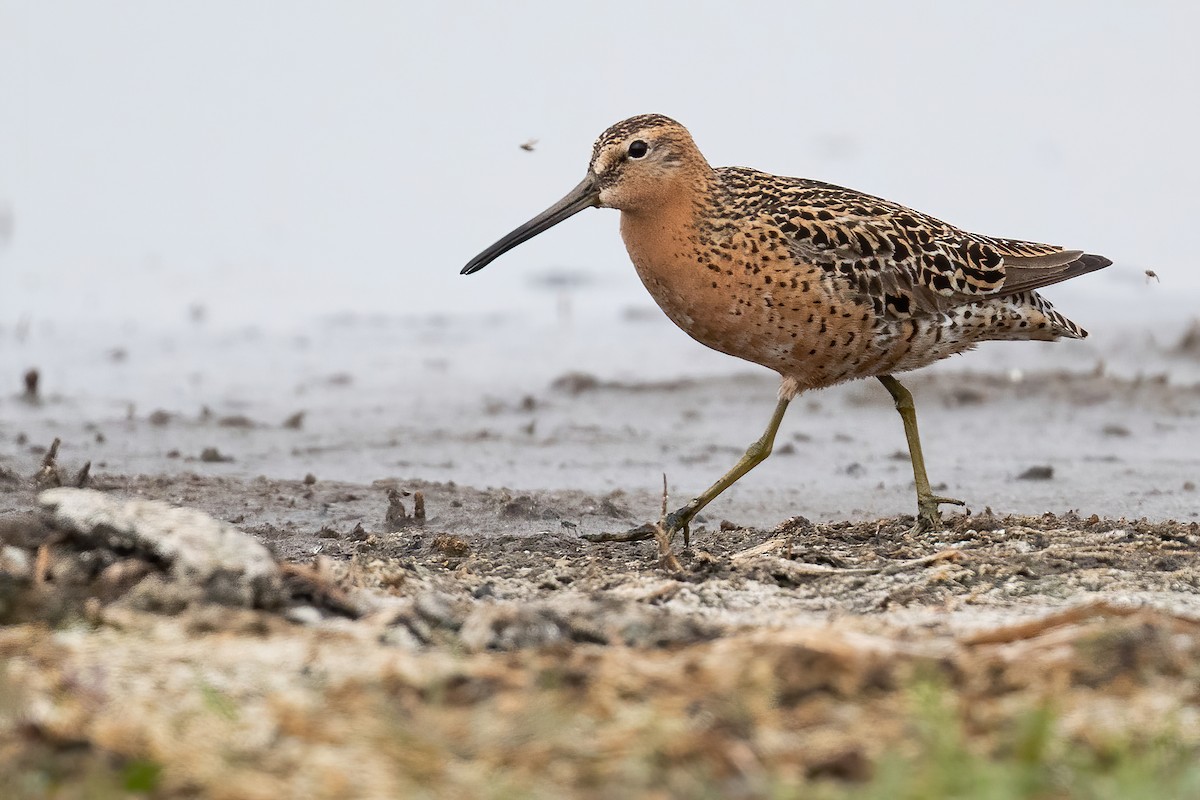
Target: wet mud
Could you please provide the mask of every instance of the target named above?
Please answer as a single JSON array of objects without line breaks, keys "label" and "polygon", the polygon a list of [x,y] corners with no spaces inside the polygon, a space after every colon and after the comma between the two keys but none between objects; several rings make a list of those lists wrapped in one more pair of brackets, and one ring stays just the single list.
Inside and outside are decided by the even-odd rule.
[{"label": "wet mud", "polygon": [[[768,461],[706,510],[666,559],[657,540],[611,541],[658,518],[665,471],[673,507],[718,476],[756,435],[773,397],[773,381],[758,374],[643,380],[565,372],[538,385],[497,385],[489,392],[419,401],[341,372],[284,398],[238,402],[235,393],[144,409],[48,394],[44,375],[32,396],[6,398],[0,435],[0,764],[8,775],[44,775],[49,766],[82,782],[105,768],[152,771],[155,797],[625,796],[631,792],[754,797],[866,781],[914,747],[913,717],[924,693],[937,692],[975,750],[1001,753],[1032,709],[1053,708],[1053,737],[1102,752],[1113,743],[1162,739],[1200,750],[1200,492],[1200,388],[1155,377],[1117,377],[1095,369],[1022,374],[933,372],[912,377],[933,481],[969,504],[933,533],[913,530],[911,475],[898,419],[881,387],[863,382],[800,398]],[[222,546],[160,528],[163,511],[162,502],[208,518]],[[47,500],[78,486],[98,492],[111,523],[82,512],[66,517]],[[241,591],[236,554],[264,546],[254,566],[270,591]],[[201,548],[180,562],[179,539]]]}]

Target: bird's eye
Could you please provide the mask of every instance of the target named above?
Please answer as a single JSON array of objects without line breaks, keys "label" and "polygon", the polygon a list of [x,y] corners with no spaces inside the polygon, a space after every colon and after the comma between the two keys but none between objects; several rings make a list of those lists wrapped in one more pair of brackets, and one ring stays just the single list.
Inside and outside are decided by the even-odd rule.
[{"label": "bird's eye", "polygon": [[628,153],[631,158],[639,159],[645,156],[650,148],[644,140],[635,140],[628,146]]}]

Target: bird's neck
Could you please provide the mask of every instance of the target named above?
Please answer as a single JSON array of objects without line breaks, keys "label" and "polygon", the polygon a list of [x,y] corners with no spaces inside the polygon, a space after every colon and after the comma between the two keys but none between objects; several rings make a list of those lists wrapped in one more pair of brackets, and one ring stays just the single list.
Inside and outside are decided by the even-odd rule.
[{"label": "bird's neck", "polygon": [[644,280],[646,271],[658,273],[678,267],[682,256],[690,251],[695,238],[697,222],[710,203],[714,187],[715,175],[711,181],[708,175],[697,174],[672,182],[653,203],[635,209],[621,210],[621,233],[631,258]]},{"label": "bird's neck", "polygon": [[664,196],[664,201],[648,208],[621,212],[622,236],[631,259],[644,285],[657,303],[677,325],[694,336],[700,335],[694,330],[697,314],[696,301],[707,296],[712,277],[702,263],[704,256],[699,228],[711,204],[713,188],[706,180],[685,183]]}]

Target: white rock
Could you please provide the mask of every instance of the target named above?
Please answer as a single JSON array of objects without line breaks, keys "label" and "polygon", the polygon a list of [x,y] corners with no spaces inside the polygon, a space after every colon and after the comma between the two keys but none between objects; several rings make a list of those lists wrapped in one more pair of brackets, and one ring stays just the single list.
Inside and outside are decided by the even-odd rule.
[{"label": "white rock", "polygon": [[277,564],[267,548],[243,532],[196,509],[175,507],[163,502],[150,500],[121,501],[93,489],[55,488],[41,492],[38,503],[50,513],[55,526],[72,532],[98,545],[146,554],[168,566],[171,579],[199,588],[205,600],[244,607],[276,607],[283,601],[282,579]]},{"label": "white rock", "polygon": [[15,546],[2,546],[0,550],[0,572],[6,573],[17,578],[28,578],[32,572],[31,560],[25,551]]}]

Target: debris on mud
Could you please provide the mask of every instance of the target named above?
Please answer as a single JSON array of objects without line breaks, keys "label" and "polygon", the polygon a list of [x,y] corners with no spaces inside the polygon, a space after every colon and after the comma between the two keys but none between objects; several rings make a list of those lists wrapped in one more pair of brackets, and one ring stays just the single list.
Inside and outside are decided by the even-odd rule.
[{"label": "debris on mud", "polygon": [[419,515],[417,505],[417,498],[414,498],[414,513],[410,517],[402,499],[410,493],[394,488],[387,488],[387,494],[388,505],[385,515],[385,530],[392,532],[398,532],[414,525],[421,525],[424,521],[424,506],[423,497],[420,498]]},{"label": "debris on mud", "polygon": [[31,368],[25,372],[23,376],[24,390],[21,398],[26,402],[32,404],[37,404],[41,402],[41,397],[39,391],[40,373],[38,369]]},{"label": "debris on mud", "polygon": [[61,445],[61,439],[56,437],[44,455],[40,468],[33,478],[34,485],[43,488],[70,486],[81,488],[86,486],[90,477],[91,461],[85,462],[73,478],[68,476],[59,465],[57,461],[58,452]]},{"label": "debris on mud", "polygon": [[229,463],[234,461],[233,457],[222,454],[218,448],[212,446],[203,448],[199,457],[200,461],[206,463]]},{"label": "debris on mud", "polygon": [[[0,734],[12,734],[18,754],[41,742],[66,743],[161,766],[159,791],[200,793],[253,784],[263,796],[402,796],[437,788],[462,796],[496,796],[488,776],[504,775],[505,793],[592,796],[600,772],[632,789],[752,796],[808,791],[811,781],[870,781],[893,754],[911,746],[915,697],[935,685],[973,750],[1003,752],[1014,727],[1053,697],[1053,740],[1090,747],[1162,737],[1200,752],[1200,729],[1190,709],[1200,677],[1200,524],[1064,516],[958,516],[942,531],[917,532],[908,518],[829,523],[793,518],[774,527],[700,531],[666,571],[657,541],[594,543],[557,523],[566,516],[595,523],[603,498],[572,493],[512,493],[413,481],[440,511],[410,536],[377,530],[379,493],[357,485],[193,476],[174,479],[101,477],[110,493],[57,489],[40,495],[46,512],[0,515],[0,661],[4,665]],[[141,602],[152,592],[187,583],[188,602]],[[169,495],[191,507],[115,498],[111,493]],[[0,488],[9,508],[33,498],[27,485]],[[87,626],[47,627],[83,615]]]},{"label": "debris on mud", "polygon": [[38,498],[40,506],[48,512],[51,527],[72,536],[82,545],[137,557],[166,567],[168,578],[185,592],[199,600],[233,606],[273,608],[282,603],[281,579],[277,565],[265,547],[240,531],[197,510],[176,507],[154,500],[117,501],[98,491],[60,488],[45,491]]},{"label": "debris on mud", "polygon": [[1054,475],[1054,470],[1052,466],[1046,465],[1036,465],[1028,468],[1016,476],[1017,480],[1043,481],[1053,479]]}]

